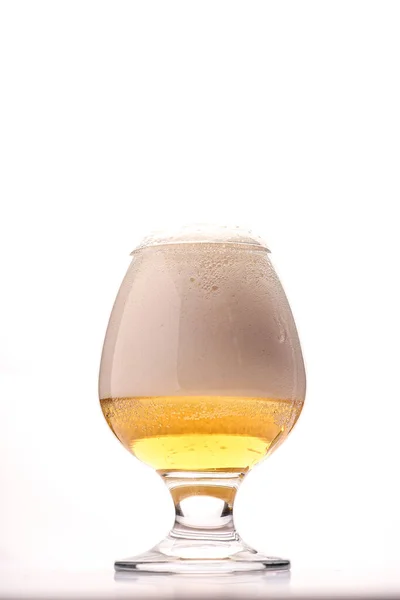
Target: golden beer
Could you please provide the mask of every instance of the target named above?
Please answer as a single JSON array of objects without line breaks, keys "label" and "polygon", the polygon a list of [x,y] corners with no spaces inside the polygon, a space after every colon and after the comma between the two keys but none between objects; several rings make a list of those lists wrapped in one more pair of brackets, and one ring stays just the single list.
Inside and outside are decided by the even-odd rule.
[{"label": "golden beer", "polygon": [[301,411],[302,403],[270,398],[172,396],[145,398],[118,398],[101,400],[102,410],[111,429],[127,449],[143,462],[159,471],[238,471],[245,472],[265,457],[276,445],[284,440],[294,425]]}]

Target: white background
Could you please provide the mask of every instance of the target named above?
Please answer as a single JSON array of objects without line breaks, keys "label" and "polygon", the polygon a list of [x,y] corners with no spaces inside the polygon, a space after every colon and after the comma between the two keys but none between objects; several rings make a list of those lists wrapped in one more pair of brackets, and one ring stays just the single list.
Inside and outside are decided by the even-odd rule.
[{"label": "white background", "polygon": [[400,318],[399,314],[400,3],[386,1],[245,2],[209,0],[113,2],[68,1],[0,3],[0,196],[1,200],[0,393],[0,559],[3,564],[81,569],[109,566],[118,558],[144,551],[160,540],[171,526],[173,510],[167,491],[154,473],[128,454],[109,431],[98,406],[97,381],[101,350],[110,310],[134,246],[149,230],[178,222],[223,221],[249,226],[266,239],[297,321],[307,367],[308,392],[304,411],[292,435],[279,451],[248,475],[235,505],[237,526],[247,542],[267,552],[292,558],[292,565],[394,567],[400,563],[399,419]]}]

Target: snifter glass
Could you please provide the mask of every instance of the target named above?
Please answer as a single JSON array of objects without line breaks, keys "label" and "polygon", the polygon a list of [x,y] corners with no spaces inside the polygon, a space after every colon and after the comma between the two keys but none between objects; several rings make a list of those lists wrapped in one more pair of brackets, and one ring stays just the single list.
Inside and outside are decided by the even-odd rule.
[{"label": "snifter glass", "polygon": [[169,535],[149,552],[115,562],[115,569],[173,573],[227,573],[241,571],[290,568],[289,560],[264,555],[247,546],[236,532],[233,519],[233,505],[239,485],[249,470],[272,452],[284,441],[298,419],[305,398],[305,373],[299,340],[288,301],[268,256],[269,250],[262,240],[247,230],[219,226],[187,226],[176,231],[150,234],[132,253],[132,261],[118,293],[111,315],[104,344],[100,373],[100,401],[105,418],[115,435],[132,454],[158,472],[170,491],[175,507],[175,523]]}]

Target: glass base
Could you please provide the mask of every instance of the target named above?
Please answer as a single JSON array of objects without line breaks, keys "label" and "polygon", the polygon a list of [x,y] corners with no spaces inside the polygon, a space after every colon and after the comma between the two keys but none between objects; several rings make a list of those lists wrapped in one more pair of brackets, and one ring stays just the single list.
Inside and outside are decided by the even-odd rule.
[{"label": "glass base", "polygon": [[290,560],[266,556],[248,547],[238,540],[234,542],[223,542],[215,544],[196,544],[191,541],[190,545],[180,543],[168,536],[164,541],[151,550],[140,555],[115,562],[115,571],[131,571],[153,573],[193,574],[227,574],[239,572],[260,571],[270,570],[275,571],[286,571],[290,569]]},{"label": "glass base", "polygon": [[175,523],[169,535],[160,543],[151,550],[143,554],[115,562],[115,571],[131,571],[152,573],[197,574],[228,574],[240,572],[290,570],[289,560],[266,556],[256,551],[245,544],[236,531],[233,520],[233,503],[237,489],[244,475],[240,472],[170,472],[161,474],[171,493],[175,508]]}]

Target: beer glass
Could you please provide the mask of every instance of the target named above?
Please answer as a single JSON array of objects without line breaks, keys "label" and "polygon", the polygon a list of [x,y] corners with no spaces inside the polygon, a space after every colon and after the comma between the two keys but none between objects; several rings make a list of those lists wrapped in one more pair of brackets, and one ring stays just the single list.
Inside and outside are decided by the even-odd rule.
[{"label": "beer glass", "polygon": [[101,406],[108,424],[121,443],[135,456],[158,472],[170,491],[175,507],[175,523],[169,535],[150,551],[115,563],[115,569],[173,573],[222,573],[269,569],[289,569],[289,560],[266,556],[247,546],[234,529],[233,506],[238,487],[248,471],[273,451],[284,441],[299,417],[305,397],[305,374],[299,339],[287,299],[269,258],[269,250],[261,238],[239,228],[200,226],[186,226],[177,231],[150,235],[132,253],[132,261],[118,293],[110,318],[102,355],[99,386]]}]

